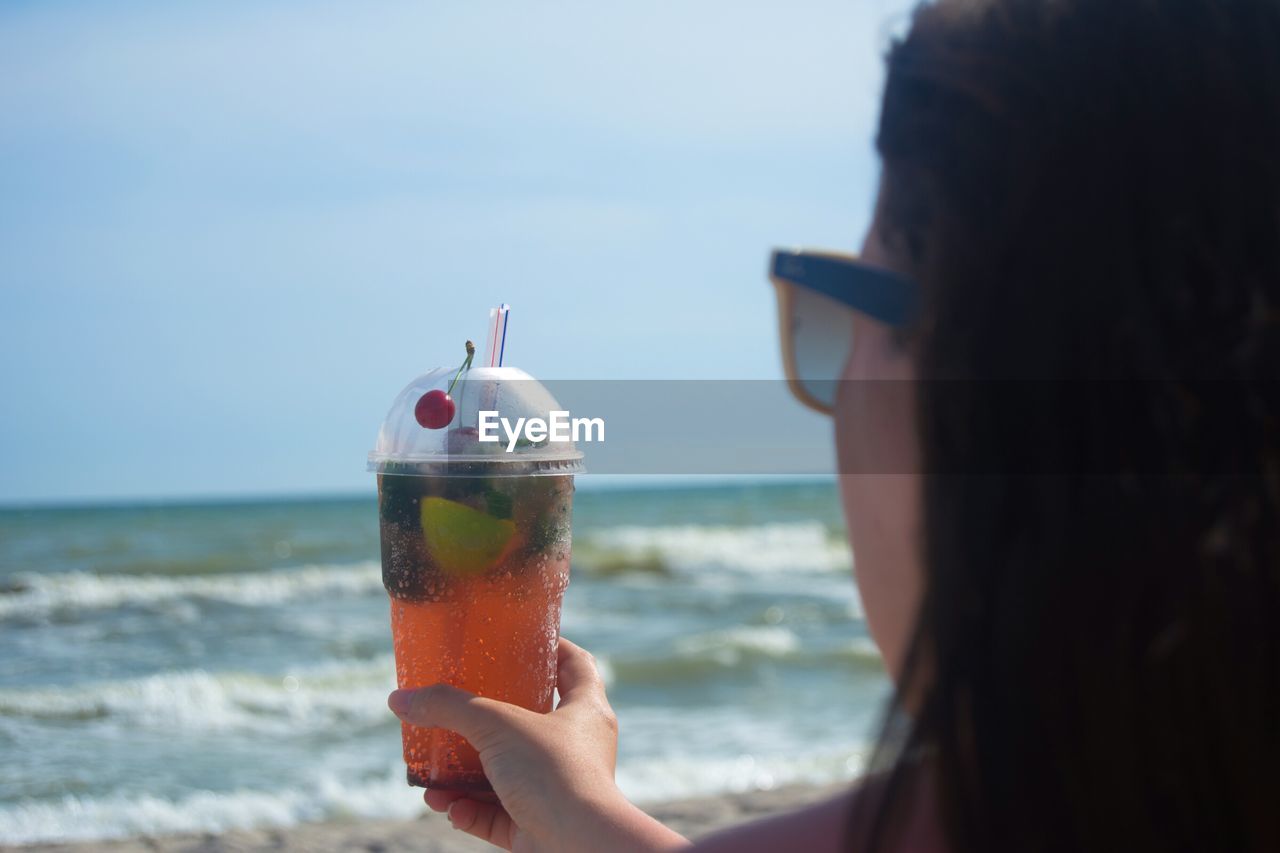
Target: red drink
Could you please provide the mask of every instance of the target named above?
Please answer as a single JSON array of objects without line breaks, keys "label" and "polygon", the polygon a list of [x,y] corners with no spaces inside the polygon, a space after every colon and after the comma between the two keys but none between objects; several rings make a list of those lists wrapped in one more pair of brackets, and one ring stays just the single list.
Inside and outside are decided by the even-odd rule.
[{"label": "red drink", "polygon": [[[414,688],[441,682],[540,712],[550,712],[556,675],[556,652],[562,598],[569,580],[573,476],[423,476],[387,473],[386,468],[378,477],[383,580],[391,598],[391,619],[399,688]],[[464,738],[449,730],[401,725],[409,785],[467,791],[491,791],[476,752]]]}]

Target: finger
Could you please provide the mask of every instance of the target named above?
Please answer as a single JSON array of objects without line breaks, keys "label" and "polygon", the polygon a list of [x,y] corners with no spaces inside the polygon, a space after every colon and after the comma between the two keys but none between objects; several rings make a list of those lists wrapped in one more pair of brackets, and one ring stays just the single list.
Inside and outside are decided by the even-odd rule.
[{"label": "finger", "polygon": [[478,749],[483,751],[498,736],[520,722],[520,716],[532,713],[516,706],[481,697],[446,684],[436,684],[413,690],[395,690],[388,698],[388,706],[402,720],[416,726],[445,728],[459,733]]},{"label": "finger", "polygon": [[424,801],[433,811],[440,812],[446,812],[450,804],[456,800],[467,795],[462,792],[434,789],[427,789],[424,794]]},{"label": "finger", "polygon": [[507,812],[499,805],[479,802],[468,798],[461,798],[454,801],[449,808],[448,815],[453,827],[490,843],[508,850],[512,849],[516,827]]},{"label": "finger", "polygon": [[560,705],[564,706],[587,700],[597,703],[606,701],[603,681],[600,675],[593,657],[583,649],[561,636],[557,650],[558,662],[558,673],[557,688],[561,698]]}]

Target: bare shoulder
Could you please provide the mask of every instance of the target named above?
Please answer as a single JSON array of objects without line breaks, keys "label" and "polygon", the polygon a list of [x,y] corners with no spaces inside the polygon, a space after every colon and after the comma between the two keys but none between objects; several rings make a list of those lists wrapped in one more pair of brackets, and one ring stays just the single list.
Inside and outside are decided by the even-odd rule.
[{"label": "bare shoulder", "polygon": [[858,791],[856,787],[797,810],[783,813],[723,830],[697,842],[692,849],[701,853],[768,851],[790,848],[817,852],[842,850],[846,824]]},{"label": "bare shoulder", "polygon": [[[820,852],[846,850],[850,839],[865,836],[866,827],[853,824],[870,818],[877,800],[883,795],[882,780],[873,776],[863,778],[846,790],[805,807],[727,829],[699,841],[692,849],[701,853],[770,851],[791,849]],[[947,848],[939,822],[935,798],[927,774],[919,778],[907,811],[907,821],[893,846],[896,850],[913,853],[946,853]]]}]

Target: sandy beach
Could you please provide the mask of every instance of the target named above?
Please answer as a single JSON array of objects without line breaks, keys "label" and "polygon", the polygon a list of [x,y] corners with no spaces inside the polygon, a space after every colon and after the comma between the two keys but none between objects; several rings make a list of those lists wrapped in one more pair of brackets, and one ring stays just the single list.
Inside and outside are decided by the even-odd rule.
[{"label": "sandy beach", "polygon": [[[492,850],[490,846],[453,830],[443,815],[428,812],[414,821],[362,821],[307,824],[281,829],[237,830],[221,834],[208,833],[161,837],[147,837],[113,841],[0,847],[7,851],[41,851],[45,853],[145,853],[241,853],[245,851],[284,851],[288,853],[324,853],[344,851],[439,853]],[[688,799],[648,806],[646,811],[692,839],[727,826],[802,806],[833,794],[843,786],[791,786],[773,790]]]}]

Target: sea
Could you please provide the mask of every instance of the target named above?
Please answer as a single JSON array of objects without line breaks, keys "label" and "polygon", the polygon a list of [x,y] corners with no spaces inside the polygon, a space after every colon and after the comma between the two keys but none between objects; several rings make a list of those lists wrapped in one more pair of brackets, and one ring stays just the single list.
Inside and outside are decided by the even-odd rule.
[{"label": "sea", "polygon": [[[89,840],[371,818],[408,818],[423,811],[421,791],[405,785],[398,724],[384,703],[395,682],[386,594],[381,583],[375,496],[337,498],[0,509],[0,843]],[[617,783],[636,802],[850,779],[866,762],[888,685],[852,583],[851,558],[833,482],[580,488],[575,498],[572,578],[564,603],[562,633],[595,653],[620,723]]]}]

